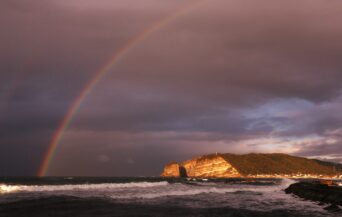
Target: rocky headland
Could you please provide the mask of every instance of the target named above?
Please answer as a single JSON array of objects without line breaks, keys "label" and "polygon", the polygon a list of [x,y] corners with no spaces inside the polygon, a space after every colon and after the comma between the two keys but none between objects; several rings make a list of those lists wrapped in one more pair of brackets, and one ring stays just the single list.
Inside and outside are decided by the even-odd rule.
[{"label": "rocky headland", "polygon": [[172,162],[166,165],[161,175],[163,177],[183,177],[216,178],[342,178],[342,165],[334,163],[299,157],[283,154],[248,154],[244,155],[226,154],[217,153],[198,157],[180,163],[176,162]]}]

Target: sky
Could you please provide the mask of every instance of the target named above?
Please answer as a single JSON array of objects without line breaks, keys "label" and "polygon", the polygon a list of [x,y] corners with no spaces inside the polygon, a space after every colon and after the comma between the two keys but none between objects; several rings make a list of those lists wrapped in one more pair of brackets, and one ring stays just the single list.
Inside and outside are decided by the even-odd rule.
[{"label": "sky", "polygon": [[[122,48],[130,47],[106,72],[84,99],[63,133],[46,174],[52,176],[158,176],[167,162],[181,161],[200,155],[218,152],[242,154],[249,153],[285,153],[298,156],[323,159],[342,163],[342,27],[341,0],[282,0],[278,1],[268,0],[113,0],[1,0],[0,8],[0,176],[37,175],[55,133],[72,105],[89,82]],[[145,33],[144,38],[135,39]]]}]

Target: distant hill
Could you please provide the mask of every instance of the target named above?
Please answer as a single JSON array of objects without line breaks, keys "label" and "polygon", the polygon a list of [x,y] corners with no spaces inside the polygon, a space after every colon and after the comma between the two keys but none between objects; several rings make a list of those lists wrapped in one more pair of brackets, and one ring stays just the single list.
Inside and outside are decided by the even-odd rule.
[{"label": "distant hill", "polygon": [[313,160],[318,162],[319,164],[327,166],[334,168],[334,170],[341,172],[342,170],[342,164],[337,163],[333,162],[319,160],[317,159],[313,159]]},{"label": "distant hill", "polygon": [[231,163],[239,172],[245,175],[250,174],[294,174],[299,173],[312,174],[316,174],[331,175],[336,174],[337,170],[342,173],[342,165],[333,163],[315,160],[283,154],[275,153],[277,154],[248,154],[244,155],[224,154],[221,155],[224,159]]},{"label": "distant hill", "polygon": [[273,154],[251,154],[239,155],[227,153],[225,154],[213,154],[197,157],[187,161],[180,163],[173,162],[165,166],[162,176],[167,177],[219,177],[257,177],[261,176],[268,177],[295,177],[312,178],[326,176],[330,177],[342,175],[342,165],[340,164],[317,160],[277,153]]}]

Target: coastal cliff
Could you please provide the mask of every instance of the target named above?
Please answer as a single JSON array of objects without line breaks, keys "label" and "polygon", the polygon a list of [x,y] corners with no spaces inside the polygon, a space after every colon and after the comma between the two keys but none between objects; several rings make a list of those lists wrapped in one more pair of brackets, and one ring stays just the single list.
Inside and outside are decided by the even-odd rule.
[{"label": "coastal cliff", "polygon": [[220,155],[210,155],[206,156],[199,157],[180,163],[173,162],[166,165],[163,172],[160,176],[167,177],[241,177],[241,174],[228,162]]},{"label": "coastal cliff", "polygon": [[323,178],[342,177],[342,170],[339,164],[332,163],[299,157],[292,156],[284,154],[256,154],[236,155],[227,153],[229,154],[216,154],[206,155],[194,158],[181,163],[173,162],[166,165],[161,175],[163,177],[191,177],[214,178],[237,178],[241,177],[262,178]]},{"label": "coastal cliff", "polygon": [[185,170],[186,171],[186,175],[190,177],[238,177],[242,175],[228,162],[222,157],[218,155],[216,156],[204,157],[200,157],[195,159],[183,162],[181,165]]}]

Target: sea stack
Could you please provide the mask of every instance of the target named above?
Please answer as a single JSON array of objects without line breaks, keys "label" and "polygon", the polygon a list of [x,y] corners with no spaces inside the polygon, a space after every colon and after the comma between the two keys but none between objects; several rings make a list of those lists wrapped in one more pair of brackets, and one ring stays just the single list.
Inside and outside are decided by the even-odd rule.
[{"label": "sea stack", "polygon": [[213,154],[201,156],[179,163],[173,162],[166,165],[161,175],[163,177],[190,177],[213,178],[294,178],[337,178],[342,177],[342,165],[333,163],[282,154],[255,154],[237,155],[228,153],[226,154]]},{"label": "sea stack", "polygon": [[183,167],[179,164],[175,162],[170,162],[172,163],[167,164],[164,169],[163,174],[162,172],[161,176],[166,177],[184,177],[186,176],[184,172],[184,167]]}]

